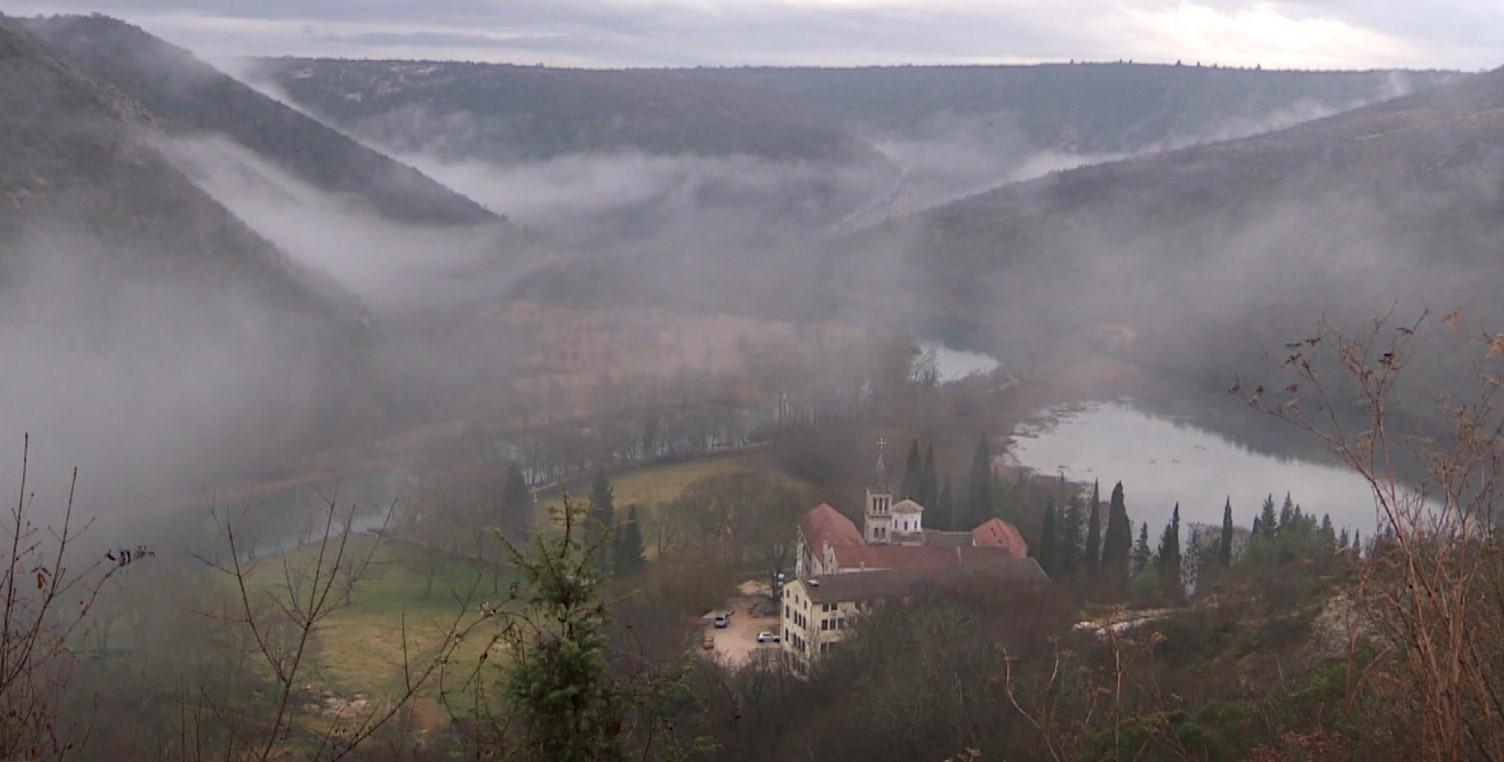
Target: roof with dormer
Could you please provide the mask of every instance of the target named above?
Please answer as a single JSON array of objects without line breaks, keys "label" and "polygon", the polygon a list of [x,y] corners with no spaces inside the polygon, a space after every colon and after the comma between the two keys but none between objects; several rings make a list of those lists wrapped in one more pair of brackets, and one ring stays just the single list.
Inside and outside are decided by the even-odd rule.
[{"label": "roof with dormer", "polygon": [[852,521],[827,504],[822,503],[804,514],[799,521],[799,528],[809,546],[818,552],[823,552],[824,546],[839,547],[863,544],[863,538],[861,533]]}]

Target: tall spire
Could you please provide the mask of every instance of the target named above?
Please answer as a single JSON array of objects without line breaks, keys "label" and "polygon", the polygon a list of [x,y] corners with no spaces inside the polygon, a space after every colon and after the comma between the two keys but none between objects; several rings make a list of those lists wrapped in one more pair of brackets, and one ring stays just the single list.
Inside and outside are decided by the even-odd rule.
[{"label": "tall spire", "polygon": [[885,461],[884,454],[886,443],[886,438],[879,437],[877,441],[878,454],[872,481],[869,487],[874,491],[891,491],[891,485],[890,476]]}]

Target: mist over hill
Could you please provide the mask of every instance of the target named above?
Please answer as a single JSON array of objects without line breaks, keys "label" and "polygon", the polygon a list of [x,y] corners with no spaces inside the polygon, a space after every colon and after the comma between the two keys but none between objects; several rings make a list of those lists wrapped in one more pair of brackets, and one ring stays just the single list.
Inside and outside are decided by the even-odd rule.
[{"label": "mist over hill", "polygon": [[[1352,329],[1393,308],[1397,316],[1461,309],[1471,319],[1494,325],[1503,316],[1493,295],[1501,265],[1494,253],[1503,237],[1500,179],[1504,157],[1498,110],[1504,102],[1504,75],[1494,72],[1267,134],[1073,170],[983,193],[930,211],[907,230],[886,230],[864,240],[912,236],[905,245],[936,304],[956,305],[950,317],[978,316],[997,347],[1012,353],[1047,355],[1040,335],[1074,346],[1104,347],[1124,329],[1136,340],[1129,352],[1173,373],[1231,378],[1238,372],[1268,372],[1268,349],[1310,331],[1324,317]],[[1437,372],[1450,361],[1443,355],[1431,369]]]},{"label": "mist over hill", "polygon": [[[622,164],[621,155],[642,156],[636,164],[662,167],[671,156],[681,172],[711,188],[734,183],[739,172],[722,171],[706,158],[750,157],[761,161],[753,171],[799,163],[868,170],[826,204],[826,222],[846,230],[1008,182],[1086,163],[1267,131],[1459,78],[1452,72],[1270,72],[1206,67],[1111,64],[1016,66],[579,70],[507,65],[307,59],[261,59],[250,71],[303,107],[400,155],[426,156],[432,171],[465,185],[477,171],[455,172],[451,167],[475,162],[504,167],[580,182],[572,188],[588,195],[605,177],[625,175],[643,167]],[[792,171],[781,185],[812,197],[824,189],[800,186]],[[875,156],[893,171],[878,173]],[[662,170],[636,173],[663,177]]]},{"label": "mist over hill", "polygon": [[[0,381],[0,417],[15,436],[34,431],[38,460],[51,480],[64,475],[66,465],[80,464],[125,500],[176,482],[253,468],[290,443],[314,441],[318,429],[343,415],[324,403],[327,394],[359,372],[365,316],[353,297],[333,279],[297,264],[205,193],[156,149],[150,136],[159,123],[151,110],[114,87],[91,80],[6,20],[0,22],[0,100],[5,106],[0,188],[0,338],[9,370]],[[0,472],[10,476],[18,466],[13,439],[0,463]],[[268,409],[283,410],[285,417],[267,418]]]}]

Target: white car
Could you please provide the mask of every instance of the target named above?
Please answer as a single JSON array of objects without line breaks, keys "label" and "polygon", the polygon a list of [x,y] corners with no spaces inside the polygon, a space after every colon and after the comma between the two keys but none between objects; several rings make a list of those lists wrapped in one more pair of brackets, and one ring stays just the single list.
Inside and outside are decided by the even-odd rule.
[{"label": "white car", "polygon": [[716,629],[726,629],[729,625],[729,613],[718,614],[714,617],[713,624]]},{"label": "white car", "polygon": [[766,631],[762,631],[757,636],[757,643],[776,643],[780,642],[780,637],[774,633]]}]

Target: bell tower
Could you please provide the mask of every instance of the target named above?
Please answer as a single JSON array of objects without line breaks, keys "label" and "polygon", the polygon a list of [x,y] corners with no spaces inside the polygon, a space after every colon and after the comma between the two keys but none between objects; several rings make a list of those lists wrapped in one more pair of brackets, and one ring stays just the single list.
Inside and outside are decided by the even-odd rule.
[{"label": "bell tower", "polygon": [[874,472],[866,488],[866,504],[864,514],[864,539],[867,544],[883,544],[891,542],[893,496],[891,486],[891,480],[885,463],[884,454],[886,442],[885,438],[879,438],[877,442],[878,454]]}]

